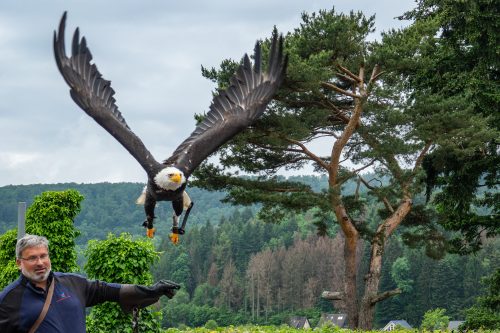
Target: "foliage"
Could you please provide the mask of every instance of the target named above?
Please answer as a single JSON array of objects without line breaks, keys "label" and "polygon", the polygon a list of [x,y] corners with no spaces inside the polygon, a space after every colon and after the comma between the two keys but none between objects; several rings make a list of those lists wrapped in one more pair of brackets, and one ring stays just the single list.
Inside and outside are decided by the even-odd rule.
[{"label": "foliage", "polygon": [[[277,326],[267,326],[245,325],[243,326],[239,326],[219,327],[215,329],[210,329],[202,327],[196,328],[183,327],[182,329],[174,328],[170,328],[163,332],[168,333],[245,333],[249,332],[264,333],[295,333],[306,332],[329,333],[351,333],[362,332],[358,330],[343,329],[336,327],[325,326],[321,328],[312,330],[308,330],[292,328],[285,325]],[[390,332],[399,333],[419,332],[416,330],[401,329],[397,328]],[[380,333],[380,331],[372,330],[361,331],[367,333]],[[496,330],[481,330],[480,333],[492,333]],[[444,333],[449,331],[443,330],[444,331],[437,330],[433,333]]]},{"label": "foliage", "polygon": [[17,240],[17,229],[13,229],[6,232],[0,236],[0,267],[2,267],[0,271],[0,290],[2,289],[12,282],[19,276],[19,272],[18,268],[16,264],[16,259],[15,248]]},{"label": "foliage", "polygon": [[382,327],[390,320],[397,318],[405,319],[413,326],[419,326],[425,312],[430,309],[445,308],[448,316],[454,320],[464,320],[464,309],[471,307],[475,299],[483,293],[482,289],[477,286],[482,277],[492,274],[500,264],[500,238],[486,241],[482,250],[475,255],[463,256],[456,254],[449,254],[438,261],[427,257],[422,249],[412,249],[404,248],[400,242],[391,242],[388,252],[387,262],[383,264],[383,274],[389,275],[381,281],[381,288],[388,289],[396,287],[396,282],[390,277],[393,264],[398,258],[404,258],[409,264],[407,275],[413,281],[411,289],[378,305],[376,320],[377,326]]},{"label": "foliage", "polygon": [[236,315],[228,310],[223,308],[210,307],[206,305],[200,306],[193,305],[187,301],[185,302],[173,302],[168,304],[164,309],[164,318],[163,327],[171,327],[174,325],[179,326],[184,325],[192,327],[200,327],[205,325],[208,321],[212,320],[223,326],[243,324],[248,322],[248,318]]},{"label": "foliage", "polygon": [[208,320],[204,326],[206,328],[211,330],[215,330],[218,326],[217,322],[215,320],[211,319],[209,320]]},{"label": "foliage", "polygon": [[[268,312],[269,317],[265,318],[262,303],[259,320],[253,320],[248,308],[245,313],[244,303],[251,304],[247,293],[242,304],[231,312],[214,307],[214,302],[219,293],[219,276],[222,272],[222,266],[218,274],[214,266],[221,265],[227,260],[226,253],[229,253],[236,265],[238,276],[244,276],[252,256],[262,257],[266,249],[277,251],[290,251],[288,256],[297,260],[304,257],[302,253],[314,248],[302,245],[300,251],[294,244],[298,238],[303,240],[316,233],[311,224],[312,215],[300,214],[279,224],[264,224],[256,219],[252,210],[226,208],[228,217],[189,227],[179,246],[173,246],[167,239],[159,248],[162,252],[161,261],[155,269],[155,280],[172,278],[176,271],[186,269],[171,264],[182,253],[189,253],[190,260],[189,271],[190,277],[186,283],[186,288],[181,289],[174,299],[167,302],[164,311],[164,327],[179,326],[180,314],[186,314],[190,326],[203,326],[207,320],[213,319],[220,325],[225,326],[238,323],[257,322],[261,324],[280,324],[286,322],[289,315],[303,315],[301,306],[294,305],[295,310],[289,310],[294,303],[284,299],[280,306]],[[376,326],[383,327],[390,319],[403,318],[413,325],[418,325],[425,311],[437,307],[446,308],[447,314],[454,319],[461,319],[461,309],[471,307],[481,291],[477,286],[477,281],[500,265],[500,248],[498,241],[486,243],[483,250],[474,256],[447,256],[439,261],[426,258],[425,253],[417,249],[405,249],[402,242],[392,239],[386,252],[387,256],[384,260],[382,290],[388,290],[398,287],[391,276],[392,267],[397,259],[409,263],[409,271],[402,270],[403,277],[413,279],[412,290],[377,305]],[[106,184],[110,189],[100,193],[92,184],[85,188],[95,188],[94,198],[103,196],[107,193],[117,193],[123,191],[123,197],[117,197],[117,201],[126,201],[126,196],[131,195],[122,184]],[[295,181],[301,181],[320,191],[325,186],[326,177],[303,176],[291,178]],[[12,245],[5,245],[9,252],[1,252],[4,242],[0,243],[0,253],[7,253],[6,258],[13,259],[16,234],[13,229],[7,236]],[[331,302],[318,300],[313,306],[323,312],[335,312]],[[337,250],[331,254],[323,256],[338,261],[342,254]],[[296,283],[306,284],[311,277],[319,278],[319,272],[309,276],[303,281],[301,276]],[[356,182],[345,184],[349,194],[356,191]],[[92,205],[87,205],[87,215],[97,216],[97,213],[91,210]],[[13,265],[12,280],[17,276],[17,270]],[[117,222],[106,227],[114,229],[119,227]],[[310,254],[307,261],[318,262]],[[307,313],[310,323],[316,318]],[[125,321],[125,328],[130,328],[130,321]],[[163,234],[159,233],[155,240],[161,240]],[[23,191],[32,186],[19,186]],[[313,271],[322,266],[315,265]],[[225,242],[224,247],[217,241]],[[0,271],[4,272],[3,264]],[[33,186],[33,190],[39,187]]]},{"label": "foliage", "polygon": [[[106,332],[120,332],[131,333],[133,332],[132,323],[132,315],[128,314],[125,314],[117,303],[107,302],[93,307],[90,313],[86,318],[87,332],[95,333]],[[138,319],[138,328],[140,332],[152,332],[157,333],[161,332],[160,326],[161,318],[161,314],[148,309],[141,309]]]},{"label": "foliage", "polygon": [[[421,166],[429,152],[448,151],[470,159],[484,147],[484,142],[490,142],[498,137],[487,116],[476,112],[467,97],[456,88],[449,97],[442,91],[430,91],[422,82],[430,83],[434,79],[443,84],[446,74],[433,68],[434,52],[440,50],[441,38],[446,45],[448,35],[438,36],[442,23],[431,20],[423,22],[417,21],[407,29],[386,33],[381,43],[368,41],[367,36],[373,30],[374,17],[367,18],[361,13],[339,14],[333,9],[311,14],[304,13],[299,27],[285,36],[285,50],[289,56],[289,66],[284,84],[261,120],[227,144],[219,151],[219,166],[207,163],[196,170],[197,185],[212,190],[228,191],[226,201],[235,204],[262,204],[258,217],[269,222],[281,221],[295,214],[317,209],[315,224],[320,235],[327,234],[330,226],[337,222],[345,236],[345,274],[343,290],[345,307],[351,327],[370,328],[374,304],[399,291],[379,292],[379,271],[386,242],[400,226],[408,226],[406,241],[427,246],[429,255],[444,257],[446,241],[433,210],[425,208],[418,200],[424,189],[426,175]],[[316,192],[306,185],[282,180],[275,176],[279,170],[301,170],[309,162],[317,171],[328,175],[328,190]],[[368,239],[373,250],[366,252],[371,261],[365,282],[356,278],[357,244],[360,237]],[[366,188],[368,197],[348,196],[341,186],[350,178],[357,178],[360,185]],[[204,71],[204,75],[220,87],[226,84],[228,65],[226,60],[219,70]],[[307,147],[320,138],[327,138],[332,142],[327,153],[318,153]],[[387,177],[388,183],[364,177],[359,171],[370,167],[375,169],[377,178]],[[367,220],[368,204],[376,201],[381,209]],[[365,285],[359,298],[354,293],[357,282]],[[259,178],[240,177],[236,169]],[[438,205],[438,213],[449,211]],[[462,222],[466,223],[469,216],[464,215]],[[441,1],[429,1],[432,5]],[[418,214],[410,213],[414,208]]]},{"label": "foliage", "polygon": [[437,309],[430,310],[425,313],[421,326],[421,330],[422,329],[430,331],[439,330],[444,330],[447,328],[449,321],[449,317],[445,315],[446,309],[437,308]]},{"label": "foliage", "polygon": [[[342,246],[338,240],[314,236],[314,229],[302,235],[296,220],[304,218],[307,224],[310,217],[306,216],[284,221],[280,224],[265,224],[252,218],[245,220],[241,214],[235,212],[230,219],[203,226],[190,228],[184,236],[182,245],[173,247],[167,240],[158,247],[163,253],[159,264],[154,270],[155,280],[168,278],[178,270],[172,263],[182,253],[190,253],[190,283],[194,285],[182,290],[164,306],[164,326],[169,327],[184,324],[191,327],[202,326],[211,318],[222,326],[249,322],[278,325],[286,322],[291,315],[305,315],[300,312],[307,309],[323,312],[333,313],[337,311],[331,302],[319,299],[322,290],[330,290],[341,282],[342,262]],[[389,290],[397,287],[396,280],[400,278],[411,287],[398,296],[380,303],[377,307],[376,326],[381,327],[394,318],[404,318],[414,326],[419,326],[423,315],[427,310],[438,307],[445,308],[451,318],[462,319],[462,310],[471,306],[481,291],[477,286],[477,281],[500,264],[500,240],[486,242],[482,251],[473,256],[449,255],[438,261],[426,256],[423,250],[405,248],[400,238],[393,238],[389,244],[383,268],[385,277],[380,289]],[[221,281],[224,265],[230,260],[239,263],[234,274],[244,278],[243,297],[231,311],[214,306],[222,287]],[[394,280],[390,274],[396,261],[404,263],[402,268],[395,269],[399,275]],[[256,288],[259,280],[261,288],[252,290],[252,282]],[[307,314],[311,323],[316,319],[313,315]],[[252,317],[252,293],[255,301]],[[219,262],[218,255],[224,256],[224,260]],[[249,249],[250,257],[242,249]],[[257,307],[257,294],[260,298],[260,303]],[[362,262],[360,270],[367,264]],[[259,245],[252,249],[249,245]]]},{"label": "foliage", "polygon": [[76,262],[75,239],[80,232],[74,227],[74,220],[80,211],[80,204],[84,197],[77,190],[68,190],[64,191],[47,191],[36,197],[27,210],[26,215],[26,233],[45,236],[49,241],[51,263],[53,271],[72,272],[79,270]]},{"label": "foliage", "polygon": [[[467,1],[437,0],[419,0],[415,9],[405,14],[404,18],[414,20],[413,29],[409,30],[409,34],[400,37],[401,43],[398,51],[412,53],[422,60],[422,66],[403,70],[408,85],[412,87],[414,95],[423,94],[428,98],[433,96],[444,103],[461,100],[469,116],[452,119],[457,123],[472,120],[478,125],[475,130],[461,137],[458,132],[454,138],[462,143],[458,146],[443,144],[437,147],[426,159],[424,165],[427,172],[427,190],[429,199],[432,190],[438,193],[431,199],[437,204],[440,215],[440,223],[450,230],[460,230],[463,236],[455,238],[451,244],[455,251],[466,253],[480,249],[484,234],[492,238],[500,232],[500,228],[497,222],[500,212],[500,195],[498,191],[499,178],[498,167],[500,162],[499,147],[500,116],[499,109],[500,93],[499,26],[498,20],[499,10],[498,2],[489,0]],[[421,38],[417,48],[405,42],[412,33]]]},{"label": "foliage", "polygon": [[[68,189],[75,189],[86,198],[81,204],[81,212],[74,218],[74,223],[80,234],[75,240],[78,245],[85,246],[89,239],[105,239],[108,233],[119,234],[123,232],[128,232],[134,235],[144,235],[142,224],[144,217],[144,210],[142,206],[135,204],[135,199],[141,192],[144,184],[134,183],[109,183],[87,184],[63,183],[59,184],[12,185],[0,187],[0,234],[17,226],[17,208],[18,202],[26,202],[28,206],[32,205],[34,197],[40,193],[48,191],[64,191]],[[203,224],[208,220],[217,221],[223,216],[229,216],[232,210],[229,205],[219,202],[225,194],[216,192],[210,192],[190,186],[188,192],[195,205],[190,215],[188,227],[194,225]],[[158,233],[168,233],[172,206],[165,202],[159,204],[156,214],[160,222],[158,224]],[[164,223],[167,219],[169,223]]]},{"label": "foliage", "polygon": [[205,282],[198,285],[194,291],[194,293],[192,299],[192,303],[199,306],[206,305],[212,306],[214,305],[214,301],[217,295],[217,288]]},{"label": "foliage", "polygon": [[467,329],[473,330],[488,328],[494,329],[500,327],[500,268],[497,268],[494,273],[482,282],[487,285],[488,289],[486,295],[479,297],[475,305],[466,311],[466,320],[464,326]]},{"label": "foliage", "polygon": [[401,257],[396,259],[392,265],[391,276],[398,288],[400,288],[403,292],[407,292],[412,290],[412,286],[414,282],[414,280],[410,278],[409,269],[410,271],[410,265],[406,257]]},{"label": "foliage", "polygon": [[[90,240],[85,253],[88,260],[84,268],[90,278],[116,283],[127,284],[137,284],[148,285],[152,284],[152,276],[148,269],[158,258],[158,254],[154,249],[153,243],[149,240],[133,240],[131,235],[123,233],[118,238],[110,233],[105,241]],[[113,331],[126,332],[132,332],[131,315],[123,313],[118,304],[114,303],[105,303],[93,307],[87,319],[87,332],[109,332]],[[141,309],[139,317],[139,327],[140,331],[155,332],[160,332],[161,314],[150,309]]]}]

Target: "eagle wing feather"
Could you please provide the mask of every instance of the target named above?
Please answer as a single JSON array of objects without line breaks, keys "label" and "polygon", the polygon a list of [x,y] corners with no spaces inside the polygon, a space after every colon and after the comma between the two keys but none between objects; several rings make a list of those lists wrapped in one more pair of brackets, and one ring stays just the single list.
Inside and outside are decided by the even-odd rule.
[{"label": "eagle wing feather", "polygon": [[[183,172],[186,178],[210,155],[234,136],[249,126],[262,115],[284,78],[287,64],[287,56],[283,57],[283,37],[274,32],[272,39],[268,67],[266,73],[262,72],[260,43],[256,43],[254,51],[254,66],[246,53],[243,58],[242,63],[230,80],[230,86],[213,98],[210,108],[202,122],[198,124],[189,137],[181,143],[170,157],[162,163],[175,166]],[[61,19],[58,31],[54,33],[54,53],[58,68],[70,88],[71,97],[82,109],[126,148],[142,166],[151,178],[162,165],[156,161],[140,139],[131,130],[115,103],[114,92],[110,82],[104,79],[95,64],[91,64],[92,56],[87,44],[85,37],[80,38],[79,29],[76,29],[72,40],[71,57],[66,56],[64,37],[67,12]]]},{"label": "eagle wing feather", "polygon": [[283,38],[275,32],[272,39],[268,68],[266,73],[262,72],[261,65],[261,50],[260,43],[256,44],[254,51],[254,59],[255,63],[253,67],[248,55],[244,55],[242,63],[231,78],[229,87],[215,96],[208,112],[203,120],[186,140],[180,144],[171,156],[163,163],[175,166],[184,172],[186,178],[210,155],[226,142],[252,124],[256,119],[260,117],[283,81],[287,63],[287,56],[283,57]]},{"label": "eagle wing feather", "polygon": [[85,37],[80,38],[78,27],[73,36],[71,48],[71,57],[66,56],[65,43],[65,25],[67,13],[65,11],[59,25],[58,32],[54,31],[54,53],[58,68],[70,88],[70,95],[77,105],[81,108],[101,126],[120,142],[134,157],[138,161],[148,174],[152,174],[158,164],[141,140],[133,133],[115,103],[114,92],[110,81],[104,79],[95,64],[91,64],[92,54],[88,48]]}]

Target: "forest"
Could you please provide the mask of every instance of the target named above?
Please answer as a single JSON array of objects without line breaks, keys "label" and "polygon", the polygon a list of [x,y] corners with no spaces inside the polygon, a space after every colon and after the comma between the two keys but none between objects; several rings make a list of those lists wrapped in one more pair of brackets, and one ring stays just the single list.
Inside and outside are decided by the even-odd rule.
[{"label": "forest", "polygon": [[[249,323],[280,325],[295,315],[306,315],[312,323],[317,323],[322,313],[340,313],[335,303],[321,298],[321,292],[333,289],[342,282],[343,263],[341,234],[337,228],[330,228],[326,236],[318,236],[313,211],[276,223],[265,223],[257,218],[258,207],[233,206],[220,201],[225,193],[214,193],[191,186],[189,192],[195,204],[187,230],[179,245],[175,246],[168,239],[171,211],[169,204],[160,205],[158,231],[154,240],[156,250],[162,254],[152,270],[154,280],[167,279],[181,282],[184,287],[165,309],[163,323],[164,327],[176,327],[183,324],[192,327],[202,326],[211,319],[222,326]],[[382,327],[390,320],[403,318],[415,327],[419,326],[425,311],[442,308],[452,320],[464,319],[464,313],[485,290],[479,282],[500,266],[500,246],[498,239],[488,240],[483,249],[475,255],[466,256],[447,254],[438,259],[430,258],[421,247],[412,248],[405,245],[400,234],[390,240],[384,262],[381,288],[387,289],[400,286],[404,293],[378,304],[374,323],[376,327]],[[86,274],[83,268],[86,262],[84,251],[89,240],[105,240],[108,233],[116,234],[130,233],[139,238],[144,237],[145,230],[141,225],[144,215],[142,206],[137,206],[134,202],[143,185],[135,183],[61,184],[6,186],[0,188],[0,224],[4,232],[17,226],[17,202],[27,202],[28,207],[42,192],[75,189],[84,196],[80,212],[73,221],[80,234],[75,240],[80,273]],[[318,191],[325,188],[326,177],[312,176],[299,176],[288,180],[305,182]],[[359,271],[367,271],[367,259],[359,262]],[[346,185],[346,190],[354,193],[357,185],[353,182]],[[367,252],[367,244],[361,244],[359,251]]]}]

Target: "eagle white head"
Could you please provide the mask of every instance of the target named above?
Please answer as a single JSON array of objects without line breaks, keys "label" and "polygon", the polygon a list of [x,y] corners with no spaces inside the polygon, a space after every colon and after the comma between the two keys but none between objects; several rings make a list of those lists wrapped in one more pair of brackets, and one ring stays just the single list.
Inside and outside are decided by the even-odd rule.
[{"label": "eagle white head", "polygon": [[166,167],[159,172],[154,178],[155,183],[161,188],[165,190],[170,190],[174,191],[181,187],[186,181],[186,179],[182,171],[174,167]]}]

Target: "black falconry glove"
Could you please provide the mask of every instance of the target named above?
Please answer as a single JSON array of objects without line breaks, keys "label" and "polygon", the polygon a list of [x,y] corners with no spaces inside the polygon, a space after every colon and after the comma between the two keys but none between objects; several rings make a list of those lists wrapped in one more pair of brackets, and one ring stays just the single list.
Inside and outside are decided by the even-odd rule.
[{"label": "black falconry glove", "polygon": [[157,302],[161,296],[167,296],[168,298],[172,298],[181,286],[174,282],[166,280],[161,280],[150,287],[146,286],[129,284],[123,284],[120,289],[119,296],[119,303],[123,311],[127,313],[131,312],[135,308],[143,308]]}]

